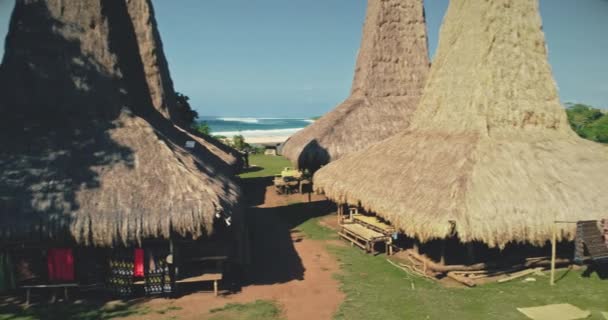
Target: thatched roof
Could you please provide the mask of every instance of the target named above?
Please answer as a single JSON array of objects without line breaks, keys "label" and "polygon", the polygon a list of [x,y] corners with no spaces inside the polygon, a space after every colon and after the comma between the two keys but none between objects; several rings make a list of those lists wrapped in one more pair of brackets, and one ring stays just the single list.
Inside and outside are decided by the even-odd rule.
[{"label": "thatched roof", "polygon": [[176,125],[177,129],[187,134],[190,139],[194,141],[213,154],[214,158],[222,160],[215,164],[218,167],[223,167],[225,171],[230,172],[233,174],[237,174],[243,167],[243,157],[241,156],[239,151],[229,146],[214,138],[198,133],[193,130],[186,130]]},{"label": "thatched roof", "polygon": [[[537,1],[452,0],[441,29],[439,46],[423,97],[409,129],[367,149],[348,156],[321,169],[314,177],[316,187],[336,202],[357,204],[386,218],[408,235],[425,240],[450,236],[453,225],[461,242],[482,241],[491,246],[503,246],[512,241],[542,244],[551,237],[553,222],[557,220],[579,220],[605,218],[608,214],[608,199],[605,185],[608,180],[608,150],[601,145],[581,139],[569,127],[564,109],[560,104],[547,55]],[[572,239],[574,231],[572,226],[560,225],[564,239]]]},{"label": "thatched roof", "polygon": [[429,68],[425,17],[422,0],[369,0],[361,45],[357,62],[351,95],[341,104],[306,128],[293,135],[284,145],[282,153],[299,167],[314,170],[351,152],[362,149],[378,141],[386,138],[408,127],[411,115],[417,105],[422,92]]},{"label": "thatched roof", "polygon": [[153,105],[161,114],[176,123],[183,126],[177,110],[175,109],[177,105],[175,93],[167,61],[164,52],[162,43],[154,14],[153,6],[150,0],[122,0],[126,1],[126,5],[137,41],[140,55]]},{"label": "thatched roof", "polygon": [[209,137],[194,132],[184,118],[183,111],[177,108],[176,95],[167,60],[164,53],[163,46],[154,13],[154,9],[151,0],[126,0],[127,9],[137,41],[146,81],[152,104],[161,114],[176,124],[180,130],[186,131],[191,137],[210,151],[218,158],[225,162],[230,169],[236,173],[242,166],[242,160],[238,151]]},{"label": "thatched roof", "polygon": [[104,246],[141,241],[147,238],[167,238],[172,232],[195,238],[211,233],[216,215],[226,217],[238,212],[239,188],[222,166],[214,165],[218,159],[200,143],[192,149],[185,148],[185,143],[193,138],[180,130],[154,107],[146,82],[146,77],[125,2],[96,0],[85,1],[43,0],[37,1],[18,1],[11,21],[4,59],[0,68],[0,169],[0,238],[18,240],[72,238],[81,243]]}]

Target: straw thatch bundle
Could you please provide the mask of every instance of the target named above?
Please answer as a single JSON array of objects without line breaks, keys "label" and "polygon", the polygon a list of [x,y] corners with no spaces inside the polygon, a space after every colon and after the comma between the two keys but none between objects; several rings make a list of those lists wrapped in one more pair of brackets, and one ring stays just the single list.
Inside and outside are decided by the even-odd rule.
[{"label": "straw thatch bundle", "polygon": [[429,67],[425,18],[422,0],[369,0],[363,36],[350,97],[335,109],[291,137],[284,145],[282,153],[299,167],[304,168],[315,169],[348,153],[362,149],[378,141],[386,138],[408,127],[411,115],[418,103],[427,75]]},{"label": "straw thatch bundle", "polygon": [[182,110],[177,107],[176,96],[168,65],[163,49],[162,42],[155,17],[153,5],[150,0],[126,0],[127,9],[129,14],[138,44],[138,49],[144,69],[146,81],[153,106],[164,116],[172,121],[182,130],[188,133],[194,141],[195,140],[228,165],[230,170],[237,171],[242,165],[242,160],[238,151],[209,137],[198,134],[189,128],[190,125],[185,118]]},{"label": "straw thatch bundle", "polygon": [[[425,241],[457,234],[461,241],[482,241],[492,247],[502,247],[512,241],[542,244],[551,237],[554,220],[596,219],[608,215],[608,198],[605,193],[605,184],[608,179],[608,151],[604,146],[578,138],[569,127],[564,109],[560,104],[548,61],[537,1],[519,1],[451,0],[441,31],[439,47],[423,97],[409,129],[365,150],[348,156],[319,170],[314,177],[316,187],[336,202],[357,204],[386,218],[408,235]],[[562,238],[571,239],[574,233],[573,226],[560,225]]]},{"label": "straw thatch bundle", "polygon": [[139,51],[153,105],[161,114],[170,119],[175,123],[183,126],[182,120],[176,109],[176,97],[166,58],[163,49],[162,43],[154,14],[154,10],[150,0],[122,0],[126,2],[127,8],[133,27],[138,44]]},{"label": "straw thatch bundle", "polygon": [[0,68],[0,221],[0,238],[16,240],[73,239],[82,244],[105,246],[135,242],[148,238],[167,238],[173,233],[195,238],[211,234],[216,216],[227,218],[238,211],[239,189],[222,167],[217,165],[215,155],[199,144],[190,150],[184,147],[190,136],[179,129],[154,107],[145,81],[146,77],[125,1],[38,0],[17,2],[11,22],[4,59]]}]

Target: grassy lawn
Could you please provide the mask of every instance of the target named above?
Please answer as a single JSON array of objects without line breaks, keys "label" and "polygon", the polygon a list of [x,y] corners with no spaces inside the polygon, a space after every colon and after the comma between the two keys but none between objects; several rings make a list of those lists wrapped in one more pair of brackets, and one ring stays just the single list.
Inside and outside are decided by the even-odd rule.
[{"label": "grassy lawn", "polygon": [[262,320],[260,319],[269,320],[278,320],[283,319],[281,316],[281,311],[275,302],[269,301],[259,300],[252,303],[242,304],[237,304],[231,303],[219,309],[214,309],[210,311],[212,315],[208,320]]},{"label": "grassy lawn", "polygon": [[536,277],[537,281],[524,283],[520,280],[502,284],[495,283],[474,288],[445,288],[438,284],[406,273],[390,265],[382,255],[373,257],[353,248],[331,247],[331,251],[341,262],[343,273],[337,277],[342,282],[342,289],[348,297],[340,308],[336,318],[353,320],[360,319],[452,319],[456,320],[483,319],[528,319],[517,311],[515,307],[527,307],[558,303],[570,303],[578,307],[592,312],[590,319],[603,319],[599,311],[608,311],[608,281],[599,279],[595,274],[589,278],[582,277],[580,272],[559,272],[558,279],[563,277],[554,288],[548,285],[548,277]]},{"label": "grassy lawn", "polygon": [[[549,277],[536,276],[536,282],[525,282],[518,280],[502,284],[495,283],[473,288],[446,288],[437,283],[405,272],[389,264],[384,255],[370,256],[357,248],[330,246],[329,250],[340,261],[342,273],[337,276],[347,297],[336,315],[336,319],[361,320],[380,319],[384,320],[397,319],[449,319],[453,320],[488,319],[528,319],[517,311],[515,307],[528,307],[559,303],[569,303],[593,313],[589,319],[604,319],[600,313],[608,311],[608,280],[601,280],[595,273],[589,278],[583,277],[580,271],[562,271],[557,274],[558,281],[555,287],[549,287]],[[334,237],[335,232],[317,224],[315,218],[300,225],[298,229],[311,238],[326,239]]]},{"label": "grassy lawn", "polygon": [[242,178],[252,178],[273,176],[280,173],[284,167],[290,167],[293,165],[286,158],[279,156],[268,156],[259,154],[249,155],[249,162],[252,167],[256,166],[239,175]]}]

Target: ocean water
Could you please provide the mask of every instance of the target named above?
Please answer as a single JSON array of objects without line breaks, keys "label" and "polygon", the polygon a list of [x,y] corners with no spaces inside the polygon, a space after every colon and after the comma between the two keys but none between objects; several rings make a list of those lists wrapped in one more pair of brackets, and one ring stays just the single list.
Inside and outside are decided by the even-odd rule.
[{"label": "ocean water", "polygon": [[304,118],[266,118],[244,117],[200,117],[198,121],[206,122],[210,128],[212,134],[230,137],[237,135],[242,135],[246,138],[251,137],[272,137],[289,136],[300,130],[313,122],[313,120]]}]

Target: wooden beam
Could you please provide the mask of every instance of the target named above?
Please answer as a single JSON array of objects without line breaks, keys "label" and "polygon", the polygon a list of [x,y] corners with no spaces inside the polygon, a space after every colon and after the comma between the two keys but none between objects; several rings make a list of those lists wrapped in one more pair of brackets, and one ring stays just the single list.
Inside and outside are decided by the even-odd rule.
[{"label": "wooden beam", "polygon": [[501,279],[498,280],[499,283],[502,283],[517,279],[528,275],[542,271],[543,267],[537,267],[539,268],[528,269],[517,272],[516,272],[505,278]]},{"label": "wooden beam", "polygon": [[555,274],[556,254],[556,250],[557,232],[557,228],[556,223],[553,224],[552,241],[552,246],[551,265],[551,269],[550,284],[552,287],[555,283]]},{"label": "wooden beam", "polygon": [[476,286],[476,284],[473,280],[463,276],[456,274],[452,272],[448,272],[447,275],[450,278],[457,281],[470,287],[472,287]]}]

